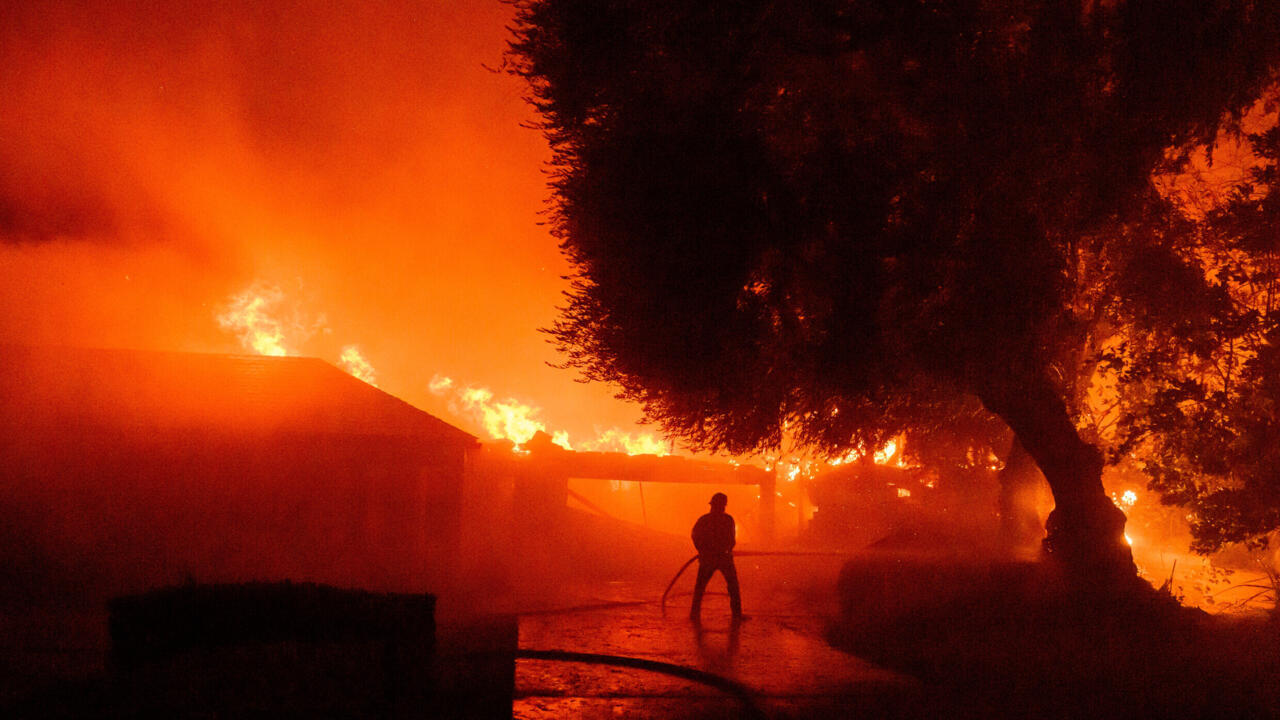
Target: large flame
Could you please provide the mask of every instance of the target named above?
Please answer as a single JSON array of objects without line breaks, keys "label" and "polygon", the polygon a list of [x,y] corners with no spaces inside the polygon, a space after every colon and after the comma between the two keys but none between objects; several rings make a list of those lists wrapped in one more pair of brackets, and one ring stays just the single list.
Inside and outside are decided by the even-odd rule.
[{"label": "large flame", "polygon": [[[470,386],[459,388],[451,378],[437,374],[429,381],[428,388],[434,395],[449,397],[449,408],[452,412],[468,416],[481,425],[491,438],[498,440],[509,440],[514,443],[517,449],[532,438],[539,431],[546,432],[546,425],[539,419],[540,409],[511,398],[497,401],[493,392],[486,387]],[[568,447],[567,434],[562,445]]]},{"label": "large flame", "polygon": [[[257,354],[269,356],[288,356],[297,352],[297,347],[321,329],[328,332],[323,315],[311,315],[288,305],[285,293],[279,286],[259,281],[228,298],[223,310],[215,316],[220,327],[236,334],[244,349]],[[354,343],[342,347],[337,364],[349,374],[377,388],[376,370]]]},{"label": "large flame", "polygon": [[278,310],[284,299],[284,293],[279,287],[256,284],[234,295],[229,299],[225,310],[217,315],[217,323],[224,329],[235,333],[246,350],[269,356],[285,356],[289,354],[286,348],[284,326],[278,316]]},{"label": "large flame", "polygon": [[497,399],[493,391],[487,387],[471,385],[459,388],[451,378],[436,374],[428,384],[428,388],[434,395],[447,397],[450,411],[469,417],[479,424],[490,437],[496,440],[511,440],[517,451],[539,431],[551,435],[553,443],[567,450],[575,450],[606,452],[621,452],[630,455],[669,455],[668,443],[651,433],[629,433],[615,427],[599,432],[595,438],[573,443],[568,432],[561,429],[549,430],[547,424],[541,419],[542,409],[512,397]]},{"label": "large flame", "polygon": [[534,417],[540,412],[538,409],[513,399],[495,400],[492,391],[486,388],[469,387],[462,390],[460,395],[463,408],[477,417],[490,435],[496,439],[509,439],[517,445],[522,445],[532,438],[537,432],[546,430],[546,425]]},{"label": "large flame", "polygon": [[587,441],[582,444],[583,449],[594,451],[615,452],[621,452],[631,455],[653,455],[664,456],[669,454],[668,444],[651,433],[628,433],[616,428],[611,428],[602,432],[593,440]]}]

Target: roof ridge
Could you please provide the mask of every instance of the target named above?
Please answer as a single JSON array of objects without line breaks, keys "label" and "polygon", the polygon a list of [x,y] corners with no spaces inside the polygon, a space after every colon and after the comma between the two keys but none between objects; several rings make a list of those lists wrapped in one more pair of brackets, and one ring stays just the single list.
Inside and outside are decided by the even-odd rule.
[{"label": "roof ridge", "polygon": [[222,427],[242,429],[407,436],[433,435],[437,441],[477,444],[479,439],[399,397],[355,377],[322,358],[310,356],[276,356],[142,349],[0,344],[0,350],[9,362],[0,376],[0,389],[18,398],[11,408],[16,422],[27,416],[48,421],[88,421],[133,425]]}]

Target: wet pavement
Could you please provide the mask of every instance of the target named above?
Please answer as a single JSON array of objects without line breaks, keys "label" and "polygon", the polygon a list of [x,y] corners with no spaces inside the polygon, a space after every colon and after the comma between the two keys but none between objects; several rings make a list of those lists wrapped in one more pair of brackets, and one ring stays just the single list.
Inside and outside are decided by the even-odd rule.
[{"label": "wet pavement", "polygon": [[689,594],[673,596],[664,615],[658,601],[662,586],[637,582],[582,589],[571,604],[522,614],[519,621],[519,646],[522,651],[563,651],[656,661],[710,673],[737,684],[744,692],[744,698],[702,683],[646,669],[575,661],[524,659],[517,660],[514,717],[528,720],[559,718],[689,718],[752,717],[791,718],[896,715],[918,695],[918,682],[829,647],[823,636],[830,608],[812,595],[775,585],[757,593],[743,592],[748,620],[732,624],[725,595],[709,595],[704,603],[702,624],[694,624],[688,619]]}]

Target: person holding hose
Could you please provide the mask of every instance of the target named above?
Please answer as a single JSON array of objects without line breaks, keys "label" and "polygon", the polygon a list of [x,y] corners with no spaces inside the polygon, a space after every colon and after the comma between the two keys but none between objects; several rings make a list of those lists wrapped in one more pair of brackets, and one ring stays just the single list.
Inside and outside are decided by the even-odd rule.
[{"label": "person holding hose", "polygon": [[729,498],[723,493],[716,492],[710,500],[711,511],[698,518],[692,530],[692,539],[698,554],[699,565],[689,618],[695,623],[699,623],[701,603],[707,585],[712,575],[718,570],[724,577],[728,591],[733,619],[736,623],[742,619],[742,614],[739,583],[733,559],[733,549],[736,543],[736,526],[733,517],[724,512]]}]

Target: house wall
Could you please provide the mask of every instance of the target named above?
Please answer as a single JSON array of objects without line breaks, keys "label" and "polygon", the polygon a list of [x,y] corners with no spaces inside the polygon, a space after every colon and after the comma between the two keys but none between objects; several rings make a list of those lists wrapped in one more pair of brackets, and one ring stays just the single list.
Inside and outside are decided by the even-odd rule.
[{"label": "house wall", "polygon": [[380,590],[418,592],[437,590],[454,575],[459,545],[463,450],[407,438],[228,433],[211,430],[162,430],[79,427],[11,429],[0,443],[0,537],[2,600],[22,602],[53,598],[94,602],[109,596],[192,579],[205,582],[290,579]]}]

